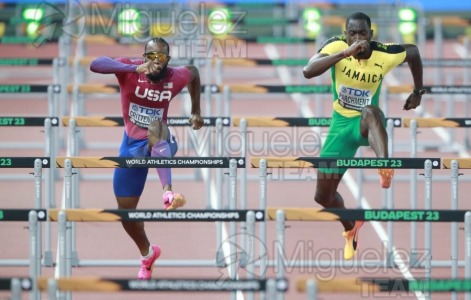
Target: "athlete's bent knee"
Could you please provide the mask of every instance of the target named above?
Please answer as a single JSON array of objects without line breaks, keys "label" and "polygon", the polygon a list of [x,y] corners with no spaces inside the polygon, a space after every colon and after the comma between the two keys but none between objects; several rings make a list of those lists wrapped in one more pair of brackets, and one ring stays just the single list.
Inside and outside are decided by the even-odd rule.
[{"label": "athlete's bent knee", "polygon": [[149,141],[150,147],[157,142],[162,140],[166,141],[168,137],[168,128],[166,124],[162,122],[158,121],[152,121],[149,126],[148,128],[148,132],[147,136]]},{"label": "athlete's bent knee", "polygon": [[330,193],[317,190],[315,194],[314,199],[316,202],[322,206],[327,207],[331,203],[334,201],[334,196]]},{"label": "athlete's bent knee", "polygon": [[378,107],[369,105],[363,108],[361,112],[361,115],[363,119],[371,118],[380,117],[384,114],[382,112]]},{"label": "athlete's bent knee", "polygon": [[138,204],[140,196],[139,198],[138,196],[124,197],[116,196],[117,203],[118,205],[118,209],[136,209]]},{"label": "athlete's bent knee", "polygon": [[385,118],[383,113],[378,107],[374,106],[367,106],[361,111],[362,126],[370,126],[373,124],[381,124],[385,122]]}]

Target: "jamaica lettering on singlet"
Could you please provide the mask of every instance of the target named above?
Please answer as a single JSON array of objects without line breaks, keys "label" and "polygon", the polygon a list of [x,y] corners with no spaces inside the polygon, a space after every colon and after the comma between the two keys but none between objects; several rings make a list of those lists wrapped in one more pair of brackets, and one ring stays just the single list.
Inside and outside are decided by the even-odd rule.
[{"label": "jamaica lettering on singlet", "polygon": [[[344,116],[349,117],[358,116],[363,108],[368,105],[379,106],[379,96],[381,85],[385,75],[399,64],[403,63],[406,56],[405,48],[397,44],[384,44],[371,40],[370,45],[372,52],[371,57],[367,60],[358,60],[352,57],[348,57],[341,60],[331,67],[331,73],[334,96],[334,110]],[[331,55],[349,48],[345,36],[337,36],[325,41],[318,53]]]}]

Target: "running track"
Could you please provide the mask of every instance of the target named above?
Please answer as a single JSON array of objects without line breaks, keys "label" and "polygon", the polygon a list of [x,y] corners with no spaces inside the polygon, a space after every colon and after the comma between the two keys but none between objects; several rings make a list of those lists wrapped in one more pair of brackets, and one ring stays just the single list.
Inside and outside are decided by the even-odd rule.
[{"label": "running track", "polygon": [[[214,259],[215,243],[215,226],[210,223],[193,224],[187,223],[148,223],[146,227],[151,241],[160,244],[163,250],[162,259]],[[298,248],[296,259],[341,259],[344,241],[341,235],[341,226],[337,223],[297,223],[291,222],[286,234],[287,248],[286,253],[293,254]],[[77,227],[78,254],[80,259],[138,259],[137,250],[118,223],[79,223]],[[290,95],[245,95],[234,95],[231,105],[232,116],[297,116],[299,109],[295,101],[303,101]],[[301,68],[288,69],[269,67],[225,67],[223,83],[276,84],[301,83]],[[312,178],[298,181],[287,179],[268,182],[268,206],[280,206],[317,207],[313,200],[315,183]],[[356,269],[342,268],[338,269],[286,268],[286,274],[291,283],[286,299],[305,299],[304,295],[298,294],[294,288],[295,279],[301,275],[317,276],[321,278],[366,276],[381,277],[401,277],[408,273],[408,268],[397,270],[370,268]],[[1,223],[0,238],[2,243],[0,259],[28,258],[28,232],[25,228],[26,223]],[[110,180],[104,181],[83,181],[80,186],[80,201],[83,208],[116,208]],[[5,96],[0,105],[2,115],[43,116],[47,113],[46,101],[40,96]],[[33,203],[33,178],[27,181],[0,181],[0,189],[4,198],[2,208],[31,208]],[[386,223],[365,224],[361,232],[360,257],[372,260],[385,253],[383,245]],[[116,144],[116,149],[81,150],[82,156],[116,156],[118,143],[122,134],[122,128],[83,130],[86,142],[108,142]],[[47,68],[5,68],[1,76],[2,83],[26,83],[47,84],[51,82]],[[214,278],[226,273],[226,269],[208,268],[162,268],[155,268],[154,277],[201,277]],[[118,94],[103,96],[88,96],[86,111],[88,115],[119,115]],[[175,181],[175,190],[186,195],[189,200],[188,209],[204,209],[205,186],[202,181]],[[450,259],[450,224],[433,224],[433,259]],[[85,267],[73,269],[73,276],[134,277],[139,269],[135,267],[94,268]],[[47,45],[37,49],[20,46],[1,46],[0,56],[50,57],[58,53],[54,45]],[[30,141],[43,142],[40,128],[3,128],[0,132],[0,140],[5,141]],[[284,46],[249,45],[248,54],[250,58],[263,58],[290,57],[290,50]],[[122,46],[90,46],[88,55],[139,56],[142,50],[138,47]],[[159,183],[154,179],[148,182],[141,200],[140,208],[159,209],[161,205]],[[448,182],[438,182],[433,184],[433,207],[437,208],[450,208],[450,186]],[[356,171],[348,173],[339,189],[349,207],[356,206],[354,196],[357,188]],[[395,237],[394,244],[399,253],[409,253],[409,223],[397,223],[394,228]],[[382,193],[376,181],[363,184],[364,204],[380,209]],[[73,299],[139,299],[150,295],[146,293],[115,293],[111,294],[77,293]],[[409,183],[396,182],[394,188],[394,204],[396,208],[409,208]],[[224,299],[230,295],[218,294],[171,293],[157,294],[155,298],[176,299]],[[321,299],[357,299],[386,297],[408,299],[417,299],[413,293],[397,295],[360,295],[350,294],[322,295]],[[401,97],[392,97],[389,116],[416,117],[415,112],[403,112]],[[248,183],[248,208],[258,208],[259,182],[252,180]],[[17,149],[13,150],[0,150],[2,156],[29,156],[42,155],[44,150]],[[28,267],[0,267],[0,276],[28,276]],[[410,77],[407,72],[398,71],[387,76],[387,84],[410,83]],[[471,185],[463,181],[459,188],[461,210],[469,207],[465,199],[471,191]],[[114,77],[88,73],[88,82],[116,83]],[[317,116],[315,101],[305,101],[302,111],[304,116]],[[268,224],[268,241],[269,259],[273,259],[274,222]],[[445,57],[450,58],[461,58],[454,42],[447,42]],[[174,101],[170,115],[181,116],[183,97],[178,97]],[[441,138],[434,130],[422,130],[421,140],[437,140]],[[395,139],[404,142],[409,140],[408,129],[395,129]],[[418,155],[422,157],[456,156],[459,154],[428,151]],[[330,96],[324,96],[322,105],[325,116],[330,116],[331,108]],[[275,131],[270,129],[252,129],[254,136],[273,135]],[[434,107],[430,96],[425,96],[423,108],[432,114]],[[113,174],[111,169],[97,170],[82,170],[81,174]],[[437,269],[433,271],[433,277],[449,277],[451,271],[447,269]],[[0,169],[1,174],[24,174],[30,170]],[[56,182],[56,197],[59,206],[62,194],[62,181]],[[418,190],[419,208],[423,206],[423,183],[419,183]],[[458,117],[463,117],[462,101],[458,101],[455,106]],[[433,58],[432,45],[428,45],[423,57]],[[460,231],[460,259],[463,259],[463,231]],[[451,299],[449,294],[436,294],[432,299]],[[53,276],[54,268],[43,268],[43,275]],[[423,274],[421,269],[409,271],[411,276],[419,277]],[[426,72],[425,84],[433,84],[433,76]],[[192,174],[192,170],[176,170],[174,174]],[[457,142],[461,143],[463,130],[457,129]],[[249,177],[257,176],[258,170],[248,169]],[[396,157],[409,157],[409,152],[399,152]],[[462,179],[469,179],[470,173],[464,169]],[[433,174],[448,175],[448,171],[438,170]],[[418,224],[418,237],[423,231],[423,224]],[[267,148],[267,154],[275,155],[272,149]],[[7,299],[7,294],[2,292],[0,299]],[[314,53],[314,47],[308,47],[308,53]],[[372,156],[371,151],[366,150],[363,155]],[[423,239],[419,238],[418,246],[423,245]],[[328,77],[323,77],[322,82],[328,82]],[[54,256],[56,242],[54,238],[53,243]],[[267,274],[272,276],[273,270],[269,269]],[[409,174],[408,170],[397,174]],[[63,148],[60,155],[67,154]],[[457,76],[457,84],[462,84]],[[304,99],[314,99],[308,95]],[[206,79],[202,73],[203,84]]]}]

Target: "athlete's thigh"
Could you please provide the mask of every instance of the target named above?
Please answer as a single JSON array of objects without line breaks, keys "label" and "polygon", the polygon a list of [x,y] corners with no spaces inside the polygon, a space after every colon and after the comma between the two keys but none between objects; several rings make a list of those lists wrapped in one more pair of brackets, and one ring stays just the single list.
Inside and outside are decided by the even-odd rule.
[{"label": "athlete's thigh", "polygon": [[141,196],[144,188],[148,172],[148,168],[117,168],[114,170],[113,183],[114,194],[119,197],[137,197]]},{"label": "athlete's thigh", "polygon": [[[349,158],[354,157],[360,145],[358,142],[357,131],[359,134],[360,118],[346,118],[335,113],[330,127],[328,135],[322,147],[320,157],[331,158]],[[339,168],[332,166],[327,166],[319,168],[320,173],[325,174],[328,178],[327,174],[343,174],[348,170],[345,168]]]},{"label": "athlete's thigh", "polygon": [[149,142],[150,146],[151,146],[155,144],[162,140],[168,140],[169,136],[168,138],[169,130],[167,124],[166,124],[161,121],[155,120],[156,121],[152,121],[148,128],[148,132],[147,135]]},{"label": "athlete's thigh", "polygon": [[360,118],[346,118],[337,114],[334,117],[331,126],[330,126],[328,135],[323,145],[320,156],[323,157],[353,157],[360,145],[358,141],[359,128],[360,124]]},{"label": "athlete's thigh", "polygon": [[[143,191],[148,172],[148,168],[117,168],[114,170],[113,185],[115,195],[119,197],[125,197],[140,196]],[[148,151],[147,140],[136,140],[129,137],[125,132],[123,138],[119,152],[119,157],[148,157]]]}]

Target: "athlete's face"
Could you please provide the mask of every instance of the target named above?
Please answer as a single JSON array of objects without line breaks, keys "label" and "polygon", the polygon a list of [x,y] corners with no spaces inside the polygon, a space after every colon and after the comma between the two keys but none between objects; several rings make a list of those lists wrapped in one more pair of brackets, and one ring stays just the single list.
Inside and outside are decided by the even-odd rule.
[{"label": "athlete's face", "polygon": [[[370,42],[373,34],[373,31],[368,24],[366,20],[362,20],[350,19],[345,32],[346,39],[349,46],[355,42],[364,40]],[[358,53],[359,57],[362,54],[366,54],[370,52],[369,43],[368,44],[368,49],[364,49],[366,50],[361,52],[363,53]]]},{"label": "athlete's face", "polygon": [[153,81],[157,81],[164,77],[170,57],[168,51],[168,49],[164,43],[155,42],[151,41],[147,44],[146,51],[144,54],[144,58],[145,62],[152,61],[155,67],[153,72],[146,75],[149,80]]}]

